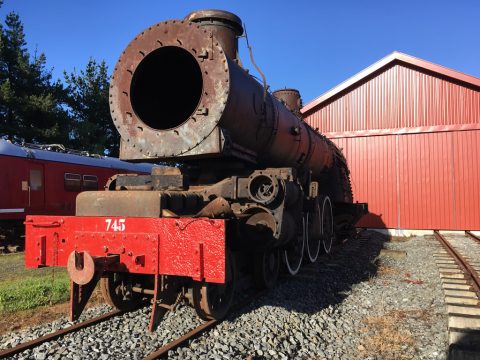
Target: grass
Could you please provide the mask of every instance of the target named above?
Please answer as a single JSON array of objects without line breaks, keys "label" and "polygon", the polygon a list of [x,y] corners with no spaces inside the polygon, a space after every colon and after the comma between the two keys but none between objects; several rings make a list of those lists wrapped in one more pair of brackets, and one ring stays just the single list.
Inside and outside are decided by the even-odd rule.
[{"label": "grass", "polygon": [[22,310],[33,309],[40,306],[50,305],[67,301],[69,298],[69,292],[70,284],[68,275],[65,269],[53,268],[27,269],[24,266],[24,255],[20,253],[18,254],[4,255],[0,256],[0,313],[16,312]]},{"label": "grass", "polygon": [[402,328],[401,324],[408,319],[417,319],[426,322],[431,315],[431,310],[427,309],[413,309],[411,310],[393,310],[378,316],[369,316],[363,319],[364,327],[362,331],[365,335],[361,345],[359,347],[360,352],[365,355],[383,359],[401,360],[412,359],[412,355],[409,355],[406,349],[415,349],[415,340],[409,331]]},{"label": "grass", "polygon": [[377,275],[380,276],[392,276],[397,275],[401,272],[400,271],[398,268],[386,265],[382,263],[380,263],[377,269]]},{"label": "grass", "polygon": [[409,332],[399,330],[399,325],[408,315],[403,311],[391,311],[386,314],[381,316],[369,316],[364,319],[365,326],[364,331],[367,335],[359,348],[364,355],[371,356],[376,356],[380,358],[401,360],[413,358],[405,353],[405,349],[409,347],[414,347],[415,341]]}]

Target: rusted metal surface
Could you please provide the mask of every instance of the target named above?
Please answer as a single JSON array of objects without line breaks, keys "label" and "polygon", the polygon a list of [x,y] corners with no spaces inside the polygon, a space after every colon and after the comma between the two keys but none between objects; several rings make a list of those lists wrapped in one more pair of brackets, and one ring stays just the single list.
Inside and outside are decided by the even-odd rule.
[{"label": "rusted metal surface", "polygon": [[[198,218],[163,218],[79,217],[36,216],[33,222],[27,217],[26,229],[27,239],[38,239],[38,241],[27,241],[25,263],[27,267],[52,266],[66,266],[71,253],[75,251],[101,258],[110,255],[118,255],[118,262],[104,264],[104,271],[130,272],[137,274],[159,274],[191,277],[195,280],[223,283],[225,278],[225,220]],[[39,223],[57,225],[48,227],[38,227]]]},{"label": "rusted metal surface", "polygon": [[436,239],[441,243],[444,248],[450,255],[455,261],[462,271],[472,287],[478,298],[480,298],[480,277],[476,270],[472,267],[469,263],[448,241],[439,231],[435,230],[434,233]]},{"label": "rusted metal surface", "polygon": [[72,281],[80,285],[85,285],[93,279],[95,272],[95,264],[93,259],[91,255],[86,252],[82,252],[72,251],[69,256],[67,262],[67,270]]},{"label": "rusted metal surface", "polygon": [[[76,204],[76,216],[120,216],[143,217],[159,217],[161,213],[161,201],[162,193],[158,191],[92,191],[80,193],[77,197]],[[150,184],[148,188],[153,188]]]},{"label": "rusted metal surface", "polygon": [[[146,294],[154,294],[150,330],[154,329],[165,312],[174,308],[178,300],[189,294],[200,318],[221,318],[228,313],[234,294],[233,280],[236,276],[235,258],[249,257],[251,250],[277,248],[288,259],[294,256],[296,273],[302,263],[307,216],[314,198],[325,196],[335,205],[347,207],[341,227],[346,232],[351,231],[355,222],[366,210],[365,204],[353,204],[346,160],[335,144],[305,123],[297,113],[302,103],[298,91],[286,89],[276,93],[280,101],[267,91],[265,78],[262,85],[243,68],[237,56],[237,39],[243,32],[240,19],[232,13],[215,10],[204,10],[187,15],[187,20],[170,20],[153,25],[137,36],[126,48],[115,66],[110,89],[110,107],[113,120],[122,137],[120,148],[121,158],[135,161],[170,161],[181,164],[181,170],[170,168],[153,170],[151,175],[111,177],[105,191],[84,193],[78,197],[76,217],[36,217],[27,219],[26,266],[67,266],[72,279],[72,318],[79,317],[99,278],[102,292],[107,302],[120,309],[126,308]],[[330,229],[337,226],[332,218]],[[114,256],[116,261],[106,261]]]},{"label": "rusted metal surface", "polygon": [[226,55],[233,59],[238,59],[238,37],[243,34],[243,28],[241,19],[234,14],[226,11],[218,10],[201,10],[190,13],[186,16],[184,20],[197,24],[211,33],[219,42]]},{"label": "rusted metal surface", "polygon": [[216,320],[210,320],[205,322],[182,336],[162,347],[156,351],[145,357],[144,360],[151,360],[161,358],[167,356],[168,352],[175,349],[205,331],[215,326],[219,322]]},{"label": "rusted metal surface", "polygon": [[[111,83],[110,104],[114,121],[122,137],[121,158],[134,160],[147,159],[155,160],[172,158],[185,160],[230,155],[229,149],[235,144],[255,153],[258,162],[270,166],[289,166],[312,169],[314,177],[333,165],[333,154],[337,149],[270,94],[229,56],[225,52],[220,41],[204,25],[182,20],[174,20],[160,23],[150,27],[136,37],[127,47],[116,65]],[[222,12],[221,16],[225,17],[227,13]]]},{"label": "rusted metal surface", "polygon": [[471,232],[469,231],[465,231],[465,233],[468,237],[477,242],[480,243],[480,237],[479,237]]},{"label": "rusted metal surface", "polygon": [[300,92],[296,89],[280,89],[271,93],[275,98],[279,100],[291,111],[298,116],[302,117],[301,113],[302,103]]},{"label": "rusted metal surface", "polygon": [[0,359],[6,358],[22,352],[26,350],[34,348],[42,344],[59,338],[65,335],[79,330],[96,324],[103,321],[107,320],[122,313],[121,311],[115,310],[108,313],[77,324],[71,326],[41,337],[21,344],[13,348],[2,350],[0,350]]},{"label": "rusted metal surface", "polygon": [[69,256],[67,262],[67,270],[71,280],[80,285],[84,285],[92,280],[96,272],[103,272],[103,269],[112,264],[119,262],[119,255],[111,255],[96,257],[94,258],[87,252],[72,251]]},{"label": "rusted metal surface", "polygon": [[194,217],[206,217],[211,218],[228,217],[234,215],[229,202],[222,197],[218,197],[210,202],[197,213]]},{"label": "rusted metal surface", "polygon": [[178,297],[178,290],[175,281],[168,281],[168,277],[156,274],[154,282],[154,289],[152,301],[152,312],[150,318],[149,329],[152,333],[156,329],[159,323],[164,316],[169,310],[173,310],[175,301]]},{"label": "rusted metal surface", "polygon": [[[177,348],[182,345],[188,341],[193,339],[205,331],[220,323],[221,321],[212,319],[214,320],[209,320],[188,332],[184,335],[167,344],[163,346],[159,349],[145,357],[144,360],[151,360],[156,359],[163,358],[167,356],[169,351]],[[250,303],[255,298],[257,298],[265,294],[267,290],[263,290],[256,293],[251,297],[247,297],[242,301],[234,305],[234,310],[238,310]]]},{"label": "rusted metal surface", "polygon": [[97,272],[91,280],[85,284],[78,284],[71,280],[70,283],[70,296],[69,317],[70,321],[75,321],[79,319],[89,300],[102,274],[102,273]]},{"label": "rusted metal surface", "polygon": [[228,313],[233,302],[236,290],[237,270],[235,264],[235,259],[231,252],[227,251],[225,258],[226,258],[225,266],[226,270],[225,279],[225,284],[217,284],[205,282],[195,282],[192,289],[192,296],[193,304],[198,316],[204,320],[209,320],[213,319],[220,320],[224,318]]}]

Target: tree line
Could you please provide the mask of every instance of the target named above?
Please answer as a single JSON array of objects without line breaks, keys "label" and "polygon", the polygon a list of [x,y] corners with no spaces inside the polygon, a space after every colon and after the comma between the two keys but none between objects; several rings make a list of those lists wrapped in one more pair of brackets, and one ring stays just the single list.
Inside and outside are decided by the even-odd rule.
[{"label": "tree line", "polygon": [[[7,138],[17,143],[62,144],[67,147],[112,156],[118,156],[119,136],[111,120],[108,101],[109,81],[108,67],[104,61],[98,62],[91,57],[83,70],[68,73],[64,71],[64,80],[53,79],[52,70],[48,68],[45,54],[35,52],[31,54],[27,47],[23,24],[18,14],[11,11],[0,23],[0,138]],[[0,0],[1,7],[4,0]]]}]

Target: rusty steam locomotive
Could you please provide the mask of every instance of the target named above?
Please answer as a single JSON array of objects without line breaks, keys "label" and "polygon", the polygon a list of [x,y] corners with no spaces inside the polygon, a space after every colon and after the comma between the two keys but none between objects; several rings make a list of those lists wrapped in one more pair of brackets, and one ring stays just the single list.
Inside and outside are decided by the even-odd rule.
[{"label": "rusty steam locomotive", "polygon": [[355,223],[367,210],[366,204],[353,204],[347,164],[341,152],[334,144],[303,121],[300,114],[301,100],[297,90],[287,89],[270,93],[241,66],[236,44],[243,31],[241,20],[232,13],[216,10],[204,10],[191,13],[185,19],[160,22],[143,31],[129,44],[118,60],[111,80],[110,105],[112,118],[121,136],[121,159],[135,162],[173,161],[181,167],[155,167],[150,175],[116,175],[108,182],[106,191],[84,192],[77,197],[76,216],[31,216],[26,219],[26,263],[29,267],[66,266],[72,280],[71,303],[71,319],[78,318],[98,281],[106,301],[119,309],[129,309],[150,296],[153,306],[150,328],[154,328],[164,313],[175,306],[181,299],[187,299],[203,319],[223,318],[230,308],[239,272],[250,272],[258,286],[269,287],[275,285],[281,266],[294,276],[304,261],[314,262],[321,251],[329,252],[333,242],[352,233]]}]

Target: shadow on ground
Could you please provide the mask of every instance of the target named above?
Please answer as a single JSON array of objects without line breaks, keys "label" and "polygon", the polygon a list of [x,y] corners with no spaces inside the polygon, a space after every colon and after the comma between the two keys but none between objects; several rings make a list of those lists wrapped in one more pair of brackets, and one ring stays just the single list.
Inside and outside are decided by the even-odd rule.
[{"label": "shadow on ground", "polygon": [[324,255],[314,264],[304,265],[296,276],[283,275],[276,287],[233,314],[229,317],[230,321],[243,314],[263,306],[270,306],[281,307],[287,310],[301,313],[314,314],[326,308],[340,304],[350,293],[354,285],[368,280],[377,275],[378,258],[381,250],[390,237],[374,231],[363,231],[357,239],[349,239],[335,248],[330,255]]}]

